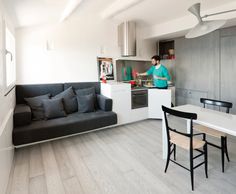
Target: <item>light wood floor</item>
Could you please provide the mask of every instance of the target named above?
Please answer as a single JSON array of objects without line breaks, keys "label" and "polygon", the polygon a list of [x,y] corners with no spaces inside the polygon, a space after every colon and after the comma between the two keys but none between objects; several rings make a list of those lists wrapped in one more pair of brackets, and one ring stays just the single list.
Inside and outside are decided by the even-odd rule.
[{"label": "light wood floor", "polygon": [[[29,147],[17,149],[15,155],[15,160],[8,188],[8,193],[15,194],[75,194],[152,194],[174,193],[177,194],[191,193],[190,180],[189,172],[172,163],[171,162],[166,175],[164,171],[165,162],[162,158],[161,133],[161,121],[151,120],[147,120],[141,122],[86,134]],[[220,151],[213,148],[209,148],[209,178],[205,179],[204,169],[201,167],[195,170],[195,189],[194,193],[214,194],[218,193],[227,194],[236,194],[236,139],[229,136],[229,155],[232,162],[226,164],[226,171],[223,175],[221,171]],[[177,148],[177,160],[187,165],[188,163],[187,152]]]}]

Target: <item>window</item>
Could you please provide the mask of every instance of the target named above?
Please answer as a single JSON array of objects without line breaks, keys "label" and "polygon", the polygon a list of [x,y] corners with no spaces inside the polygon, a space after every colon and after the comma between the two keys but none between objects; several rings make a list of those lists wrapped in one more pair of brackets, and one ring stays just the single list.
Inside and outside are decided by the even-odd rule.
[{"label": "window", "polygon": [[5,79],[6,93],[7,93],[14,87],[16,79],[16,73],[15,56],[15,39],[13,35],[7,27],[5,27]]}]

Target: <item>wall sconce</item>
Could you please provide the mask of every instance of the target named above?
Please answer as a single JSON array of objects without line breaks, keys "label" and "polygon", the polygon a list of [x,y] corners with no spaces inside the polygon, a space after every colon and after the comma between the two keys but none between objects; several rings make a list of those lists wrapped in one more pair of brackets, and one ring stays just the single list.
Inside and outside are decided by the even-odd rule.
[{"label": "wall sconce", "polygon": [[100,54],[102,55],[106,53],[106,47],[104,46],[100,46]]},{"label": "wall sconce", "polygon": [[6,57],[8,54],[9,54],[11,58],[11,61],[13,61],[13,54],[9,51],[6,49],[5,52]]},{"label": "wall sconce", "polygon": [[46,49],[47,51],[51,51],[55,49],[54,46],[54,42],[52,41],[47,40],[46,43]]}]

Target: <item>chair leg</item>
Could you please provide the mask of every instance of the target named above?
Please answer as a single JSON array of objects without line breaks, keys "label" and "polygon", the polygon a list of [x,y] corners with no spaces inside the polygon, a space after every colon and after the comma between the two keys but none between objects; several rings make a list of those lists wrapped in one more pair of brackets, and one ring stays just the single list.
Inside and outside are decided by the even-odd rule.
[{"label": "chair leg", "polygon": [[190,168],[191,182],[192,191],[194,191],[194,176],[193,161],[193,150],[190,150]]},{"label": "chair leg", "polygon": [[174,160],[176,160],[176,145],[174,143]]},{"label": "chair leg", "polygon": [[166,173],[167,172],[168,164],[169,166],[170,156],[170,146],[168,144],[168,149],[167,158],[165,170],[164,172]]},{"label": "chair leg", "polygon": [[207,142],[204,147],[204,152],[205,166],[205,173],[207,179],[208,177],[208,153]]},{"label": "chair leg", "polygon": [[224,138],[225,137],[221,137],[221,151],[222,165],[222,171],[224,174],[224,152],[225,146],[223,145],[225,145],[224,141],[225,143]]},{"label": "chair leg", "polygon": [[230,162],[230,160],[228,154],[227,141],[227,137],[225,137],[225,151],[228,162]]}]

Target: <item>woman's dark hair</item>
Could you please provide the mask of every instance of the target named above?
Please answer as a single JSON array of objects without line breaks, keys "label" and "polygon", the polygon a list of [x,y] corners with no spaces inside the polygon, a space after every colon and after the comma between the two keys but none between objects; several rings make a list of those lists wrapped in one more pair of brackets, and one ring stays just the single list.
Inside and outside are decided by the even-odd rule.
[{"label": "woman's dark hair", "polygon": [[161,60],[160,56],[156,55],[155,55],[150,59],[153,59],[157,61],[160,61]]}]

